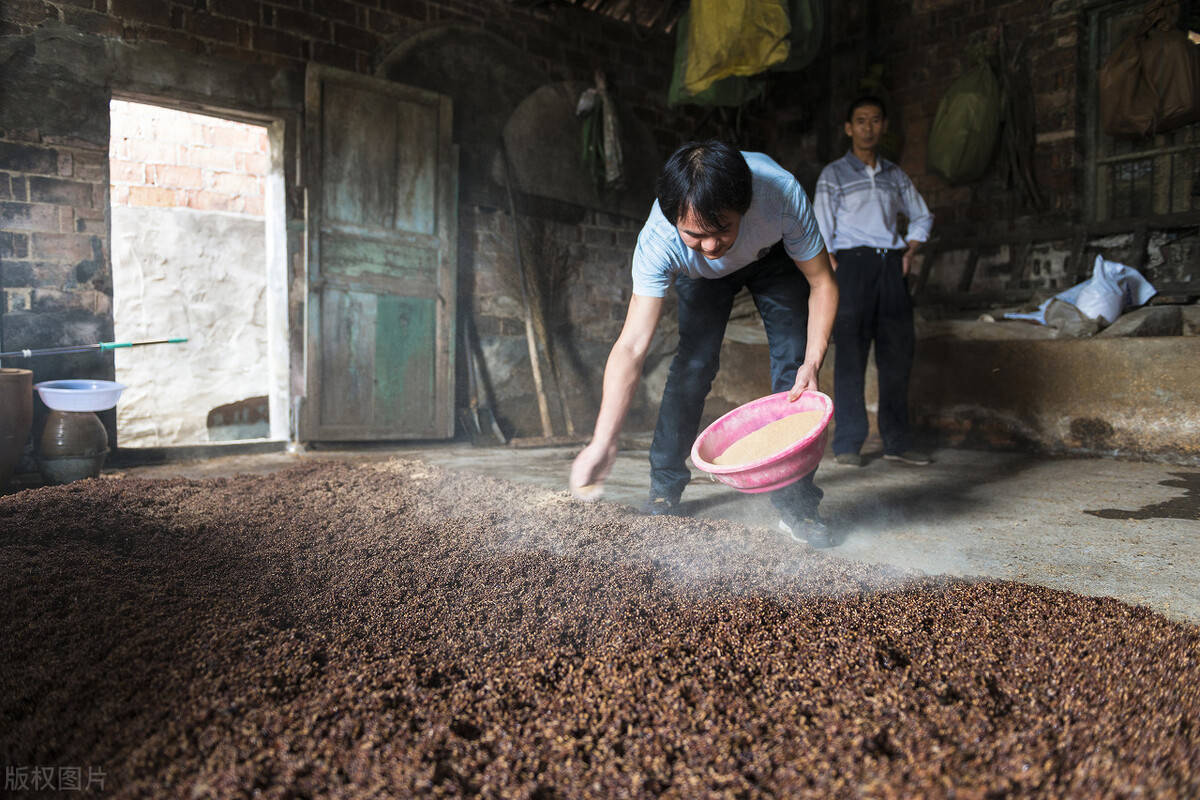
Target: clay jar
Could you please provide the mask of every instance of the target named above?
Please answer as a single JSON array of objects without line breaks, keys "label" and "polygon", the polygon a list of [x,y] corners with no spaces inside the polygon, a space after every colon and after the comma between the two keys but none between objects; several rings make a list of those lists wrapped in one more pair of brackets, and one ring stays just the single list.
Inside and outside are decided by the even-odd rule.
[{"label": "clay jar", "polygon": [[40,440],[40,471],[46,483],[59,484],[90,477],[98,477],[108,452],[108,434],[96,413],[90,412],[51,410]]},{"label": "clay jar", "polygon": [[32,424],[33,405],[32,370],[0,367],[0,491],[4,490],[21,455],[29,436]]}]

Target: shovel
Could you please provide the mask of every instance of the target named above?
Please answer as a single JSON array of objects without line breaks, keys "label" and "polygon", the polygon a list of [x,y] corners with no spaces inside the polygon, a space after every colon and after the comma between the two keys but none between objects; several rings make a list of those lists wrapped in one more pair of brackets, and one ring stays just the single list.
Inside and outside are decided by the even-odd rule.
[{"label": "shovel", "polygon": [[507,441],[491,409],[490,404],[480,405],[480,378],[476,352],[477,344],[473,321],[468,314],[464,326],[464,333],[467,362],[468,394],[468,407],[459,411],[460,423],[470,437],[473,445],[479,446],[494,445],[505,445]]}]

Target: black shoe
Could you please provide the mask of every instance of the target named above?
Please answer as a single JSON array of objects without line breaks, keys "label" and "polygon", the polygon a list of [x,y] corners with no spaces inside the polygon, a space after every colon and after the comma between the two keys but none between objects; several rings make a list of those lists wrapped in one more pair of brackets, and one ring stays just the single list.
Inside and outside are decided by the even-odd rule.
[{"label": "black shoe", "polygon": [[901,453],[885,453],[883,456],[884,460],[897,461],[916,466],[923,466],[932,463],[932,459],[927,455],[918,451],[912,450],[907,450]]},{"label": "black shoe", "polygon": [[780,530],[790,535],[793,541],[806,543],[815,548],[826,548],[833,547],[835,543],[826,524],[819,516],[805,517],[798,517],[788,512],[784,512],[778,524]]},{"label": "black shoe", "polygon": [[839,465],[845,466],[862,467],[864,462],[862,457],[859,453],[853,452],[840,453],[835,455],[835,462]]},{"label": "black shoe", "polygon": [[680,508],[681,504],[678,499],[674,500],[664,497],[651,497],[643,508],[643,513],[652,516],[682,516],[684,515]]}]

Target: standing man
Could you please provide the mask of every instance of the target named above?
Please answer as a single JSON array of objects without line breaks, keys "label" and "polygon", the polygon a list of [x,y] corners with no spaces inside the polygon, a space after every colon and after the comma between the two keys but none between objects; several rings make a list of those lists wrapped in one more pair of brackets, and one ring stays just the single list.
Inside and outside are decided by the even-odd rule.
[{"label": "standing man", "polygon": [[[860,451],[869,431],[863,391],[869,350],[874,339],[879,380],[878,422],[886,459],[922,466],[931,462],[929,456],[911,449],[907,399],[915,338],[912,308],[906,283],[914,254],[930,233],[933,216],[906,174],[896,165],[877,155],[880,141],[888,126],[883,101],[870,96],[858,98],[850,105],[844,128],[852,144],[847,155],[823,168],[813,196],[816,214],[840,288],[840,301],[833,329],[837,348],[834,369],[834,451],[836,464],[863,466]],[[900,212],[907,218],[907,231],[902,237],[898,223]]]},{"label": "standing man", "polygon": [[[651,474],[649,514],[679,514],[680,497],[691,476],[686,461],[699,428],[704,402],[718,369],[719,352],[735,296],[744,286],[751,292],[767,333],[773,392],[786,391],[793,402],[806,390],[818,390],[817,375],[827,349],[839,294],[817,223],[803,189],[792,175],[761,153],[742,153],[719,141],[685,144],[669,158],[657,182],[657,200],[638,238],[633,258],[633,292],[624,326],[611,352],[604,372],[602,400],[591,441],[574,461],[570,476],[571,489],[578,494],[606,479],[616,457],[618,436],[636,389],[668,288],[673,284],[678,298],[679,346],[670,367],[650,452]],[[817,509],[823,493],[813,482],[814,473],[770,495],[781,516],[780,527],[796,539],[820,548],[833,544]]]}]

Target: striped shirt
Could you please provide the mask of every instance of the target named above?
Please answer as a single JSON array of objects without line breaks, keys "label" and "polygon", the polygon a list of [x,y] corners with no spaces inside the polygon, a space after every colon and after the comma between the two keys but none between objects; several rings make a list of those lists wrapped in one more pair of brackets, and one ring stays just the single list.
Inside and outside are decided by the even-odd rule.
[{"label": "striped shirt", "polygon": [[[844,157],[827,165],[820,174],[814,194],[813,206],[821,233],[831,252],[863,246],[891,249],[905,248],[908,241],[928,241],[934,217],[908,177],[897,165],[877,155],[877,169],[872,171],[850,151]],[[898,217],[902,212],[908,219],[907,231],[903,236],[898,225]]]}]

